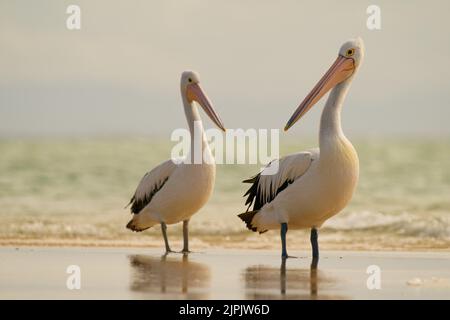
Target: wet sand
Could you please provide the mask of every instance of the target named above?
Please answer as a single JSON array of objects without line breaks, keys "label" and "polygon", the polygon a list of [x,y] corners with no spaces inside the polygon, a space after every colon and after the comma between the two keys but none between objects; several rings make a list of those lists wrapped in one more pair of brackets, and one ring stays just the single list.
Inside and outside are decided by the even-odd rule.
[{"label": "wet sand", "polygon": [[[162,255],[161,249],[123,248],[27,248],[2,247],[0,251],[0,299],[7,299],[450,299],[450,253],[442,252],[431,253],[421,252],[371,252],[323,251],[317,270],[312,267],[308,252],[283,264],[277,251],[213,249],[184,256],[180,254]],[[65,282],[70,275],[66,272],[68,265],[78,265],[81,271],[81,289],[69,290]],[[373,264],[380,268],[381,289],[369,290],[367,286],[367,268]]]}]

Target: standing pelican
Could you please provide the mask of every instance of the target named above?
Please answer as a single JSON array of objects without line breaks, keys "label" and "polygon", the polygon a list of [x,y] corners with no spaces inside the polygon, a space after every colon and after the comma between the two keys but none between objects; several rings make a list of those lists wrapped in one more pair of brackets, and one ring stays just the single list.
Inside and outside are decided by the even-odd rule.
[{"label": "standing pelican", "polygon": [[[356,151],[341,129],[341,121],[340,117],[342,106],[354,76],[357,72],[363,59],[364,51],[363,41],[359,38],[344,43],[340,48],[338,56],[335,62],[299,106],[285,126],[285,131],[291,127],[332,88],[321,117],[319,140],[319,149],[292,154],[277,160],[278,170],[275,175],[264,175],[275,163],[270,163],[262,172],[250,179],[243,182],[253,184],[244,196],[248,196],[245,204],[249,206],[246,212],[239,215],[250,230],[262,232],[272,229],[280,229],[282,248],[282,257],[287,259],[286,240],[286,235],[288,228],[296,229],[311,228],[311,240],[313,260],[317,263],[319,257],[318,238],[318,230],[326,220],[338,213],[345,207],[353,195],[359,177],[359,163]],[[249,210],[253,203],[253,211]]]},{"label": "standing pelican", "polygon": [[[168,160],[162,163],[144,175],[139,184],[129,204],[134,215],[131,221],[127,224],[127,228],[136,231],[142,231],[160,223],[165,243],[166,253],[171,252],[167,236],[167,224],[173,224],[183,221],[183,252],[189,252],[188,239],[188,224],[190,219],[208,200],[213,190],[215,179],[215,164],[206,139],[197,107],[193,102],[197,102],[219,128],[225,131],[224,125],[214,110],[210,101],[200,86],[199,77],[195,72],[187,71],[182,73],[180,86],[184,110],[190,130],[191,144],[189,153],[185,159],[178,161]],[[201,149],[197,145],[198,140],[201,144]],[[200,158],[196,157],[200,149]]]}]

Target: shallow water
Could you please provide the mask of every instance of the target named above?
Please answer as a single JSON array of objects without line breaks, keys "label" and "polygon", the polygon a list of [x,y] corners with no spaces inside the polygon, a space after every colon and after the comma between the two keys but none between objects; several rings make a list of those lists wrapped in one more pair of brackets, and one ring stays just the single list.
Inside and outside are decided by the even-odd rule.
[{"label": "shallow water", "polygon": [[[209,299],[448,299],[450,291],[450,253],[400,252],[357,252],[343,251],[323,252],[317,268],[312,268],[310,258],[289,259],[283,262],[277,251],[267,250],[254,251],[222,249],[184,255],[174,253],[167,256],[161,256],[161,249],[125,248],[24,248],[1,247],[0,252],[0,299]],[[368,266],[378,266],[381,271],[381,290],[370,290],[367,284],[370,276],[367,272]],[[67,283],[69,275],[66,271],[68,267],[74,265],[80,268],[80,290],[68,290]]]},{"label": "shallow water", "polygon": [[[0,140],[0,243],[54,244],[121,245],[160,245],[159,227],[137,235],[124,228],[130,217],[125,207],[142,175],[151,168],[169,157],[172,144],[161,139],[148,138],[136,139],[107,139],[46,140]],[[321,230],[321,243],[325,243],[329,248],[412,248],[450,248],[450,140],[373,140],[365,139],[354,143],[360,158],[361,171],[359,184],[353,200],[343,212],[328,221]],[[191,221],[191,227],[193,246],[201,247],[210,246],[272,248],[279,247],[278,232],[273,232],[260,236],[247,231],[235,215],[246,210],[242,196],[247,187],[241,181],[259,171],[259,165],[220,165],[217,170],[216,189],[210,201]],[[289,233],[291,243],[297,248],[308,248],[307,230]],[[281,147],[281,154],[314,147],[315,143],[311,140],[305,143],[287,143]],[[169,227],[170,238],[178,245],[181,237],[180,226]]]}]

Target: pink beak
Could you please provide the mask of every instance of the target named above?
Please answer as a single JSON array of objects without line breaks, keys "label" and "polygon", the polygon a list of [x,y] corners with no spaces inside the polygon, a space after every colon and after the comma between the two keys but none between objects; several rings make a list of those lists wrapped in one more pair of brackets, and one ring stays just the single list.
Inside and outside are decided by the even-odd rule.
[{"label": "pink beak", "polygon": [[312,90],[305,98],[288,121],[284,129],[285,132],[291,127],[305,114],[332,88],[352,75],[355,68],[354,61],[352,58],[347,58],[339,55],[337,59]]},{"label": "pink beak", "polygon": [[209,99],[206,95],[201,87],[198,83],[193,83],[188,85],[186,91],[186,95],[189,101],[189,102],[196,101],[203,109],[210,118],[220,129],[224,131],[226,130],[221,119],[215,111]]}]

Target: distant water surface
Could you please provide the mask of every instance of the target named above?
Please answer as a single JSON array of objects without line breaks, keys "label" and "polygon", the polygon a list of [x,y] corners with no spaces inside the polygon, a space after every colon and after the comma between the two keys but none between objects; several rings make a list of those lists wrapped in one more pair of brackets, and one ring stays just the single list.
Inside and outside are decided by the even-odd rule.
[{"label": "distant water surface", "polygon": [[[170,156],[172,143],[151,137],[138,139],[10,140],[0,140],[0,244],[32,244],[131,245],[156,246],[161,244],[159,227],[136,235],[124,228],[130,217],[129,211],[124,208],[144,173]],[[360,180],[354,199],[344,211],[327,222],[320,232],[321,244],[330,249],[416,249],[425,248],[448,249],[450,241],[450,140],[430,139],[419,140],[399,139],[395,140],[367,139],[354,142],[360,158]],[[259,236],[246,230],[236,215],[245,210],[243,195],[247,187],[240,181],[258,172],[260,166],[240,165],[218,165],[215,193],[210,201],[191,221],[192,245],[201,248],[212,246],[263,248],[279,248],[278,231]],[[307,230],[289,232],[289,241],[293,248],[305,249],[309,247]],[[304,142],[289,142],[281,146],[281,155],[317,146],[312,139]],[[169,236],[177,246],[181,240],[180,226],[169,227]]]}]

